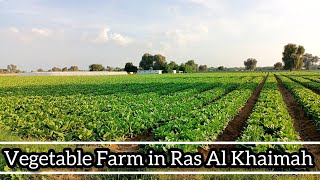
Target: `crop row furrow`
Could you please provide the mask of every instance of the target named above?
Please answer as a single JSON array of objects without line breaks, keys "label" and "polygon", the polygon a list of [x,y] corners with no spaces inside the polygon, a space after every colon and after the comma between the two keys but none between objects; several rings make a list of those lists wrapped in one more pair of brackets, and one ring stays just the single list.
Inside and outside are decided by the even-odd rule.
[{"label": "crop row furrow", "polygon": [[315,82],[308,79],[302,78],[304,77],[296,76],[285,76],[288,78],[298,83],[299,83],[304,86],[319,94],[320,92],[320,83]]},{"label": "crop row furrow", "polygon": [[300,105],[308,115],[315,123],[318,129],[320,129],[320,96],[316,93],[300,84],[296,82],[295,82],[287,77],[283,76],[279,76],[279,77],[284,84],[287,89],[292,92],[295,98],[298,102]]},{"label": "crop row furrow", "polygon": [[[154,139],[158,141],[214,141],[217,137],[225,128],[228,124],[237,114],[263,79],[261,76],[252,80],[251,82],[243,84],[237,89],[227,94],[217,101],[210,104],[199,110],[191,111],[180,116],[174,121],[170,121],[166,124],[154,130]],[[172,147],[178,147],[183,149],[187,151],[196,151],[198,146],[199,145],[150,145],[154,148],[165,150]]]},{"label": "crop row furrow", "polygon": [[[217,83],[205,83],[201,86],[194,89],[176,93],[172,95],[160,96],[156,93],[150,93],[138,95],[124,96],[86,96],[78,95],[74,96],[52,97],[30,96],[22,98],[20,97],[2,97],[0,109],[2,110],[0,116],[1,122],[5,125],[12,131],[22,136],[32,136],[39,139],[64,140],[121,140],[134,134],[140,134],[144,131],[153,127],[160,122],[166,121],[171,118],[196,107],[200,104],[217,97],[229,91],[240,84],[253,78],[249,77],[240,79],[236,78],[227,78]],[[216,87],[211,90],[207,90],[213,87]],[[200,91],[204,93],[196,94]]]},{"label": "crop row furrow", "polygon": [[[293,122],[284,102],[281,94],[278,87],[277,82],[274,76],[269,76],[261,92],[258,100],[247,122],[247,125],[241,136],[238,139],[238,141],[247,142],[261,142],[268,141],[266,142],[278,141],[282,142],[299,141],[300,139],[299,134],[294,130]],[[280,145],[262,144],[257,145],[241,145],[244,147],[251,148],[253,151],[260,152],[266,151],[268,148],[272,148],[281,152],[292,152],[297,150],[303,146],[299,145]]]}]

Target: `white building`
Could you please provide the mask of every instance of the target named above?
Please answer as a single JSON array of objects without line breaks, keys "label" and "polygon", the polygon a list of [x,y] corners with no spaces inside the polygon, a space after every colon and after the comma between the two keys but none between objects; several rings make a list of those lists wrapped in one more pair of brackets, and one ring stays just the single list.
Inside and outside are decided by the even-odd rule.
[{"label": "white building", "polygon": [[162,70],[139,70],[138,69],[137,74],[162,74]]},{"label": "white building", "polygon": [[174,71],[171,73],[175,74],[179,73],[183,73],[183,71],[172,70]]}]

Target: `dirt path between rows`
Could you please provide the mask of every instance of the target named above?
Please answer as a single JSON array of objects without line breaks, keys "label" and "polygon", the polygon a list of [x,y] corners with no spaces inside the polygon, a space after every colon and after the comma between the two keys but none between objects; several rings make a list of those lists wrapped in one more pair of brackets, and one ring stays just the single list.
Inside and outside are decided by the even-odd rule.
[{"label": "dirt path between rows", "polygon": [[[299,105],[292,94],[285,87],[281,80],[276,76],[275,76],[278,82],[279,89],[282,95],[284,101],[287,107],[289,113],[291,117],[294,121],[294,127],[295,129],[299,134],[303,142],[304,141],[320,141],[320,132],[318,131],[317,131],[316,127],[313,123],[308,117],[307,115]],[[308,151],[314,155],[314,157],[316,165],[316,169],[320,171],[320,145],[304,145],[304,146]]]},{"label": "dirt path between rows", "polygon": [[[222,134],[218,135],[216,141],[234,141],[240,136],[246,125],[247,120],[251,113],[259,97],[261,91],[265,83],[268,76],[268,74],[259,85],[255,91],[250,97],[247,102],[241,109],[237,116],[232,120],[230,121],[225,129]],[[223,145],[214,144],[216,145],[211,145],[210,148],[220,149],[221,148],[227,148],[225,149],[235,148],[234,144]]]}]

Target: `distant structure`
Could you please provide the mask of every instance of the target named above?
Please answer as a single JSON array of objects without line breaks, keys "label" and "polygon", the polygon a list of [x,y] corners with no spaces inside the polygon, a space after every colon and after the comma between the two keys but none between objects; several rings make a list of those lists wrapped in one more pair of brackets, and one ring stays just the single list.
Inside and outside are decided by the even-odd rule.
[{"label": "distant structure", "polygon": [[179,73],[183,73],[183,71],[181,71],[173,70],[172,73],[175,74]]},{"label": "distant structure", "polygon": [[138,69],[137,74],[162,74],[162,70],[139,70]]}]

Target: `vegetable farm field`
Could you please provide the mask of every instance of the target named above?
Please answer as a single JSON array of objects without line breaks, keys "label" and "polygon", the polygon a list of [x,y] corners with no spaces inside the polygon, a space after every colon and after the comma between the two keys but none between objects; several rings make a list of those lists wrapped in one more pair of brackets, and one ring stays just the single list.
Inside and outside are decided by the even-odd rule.
[{"label": "vegetable farm field", "polygon": [[[62,77],[0,77],[0,128],[13,136],[19,136],[22,140],[45,141],[167,141],[171,142],[186,141],[208,142],[219,141],[241,141],[245,142],[254,141],[277,141],[281,142],[304,141],[320,141],[320,76],[319,72],[235,72],[233,73],[218,73],[158,75],[102,76],[79,77],[75,76]],[[271,148],[284,152],[297,151],[302,145],[241,145],[258,152]],[[210,145],[146,145],[141,149],[150,147],[160,150],[166,150],[173,147],[177,147],[187,151],[199,151],[199,146],[203,150],[209,149]],[[320,149],[319,145],[304,145],[311,152],[315,154],[318,168]],[[237,147],[236,145],[222,146],[211,145],[212,148]],[[10,140],[3,137],[2,141]]]}]

